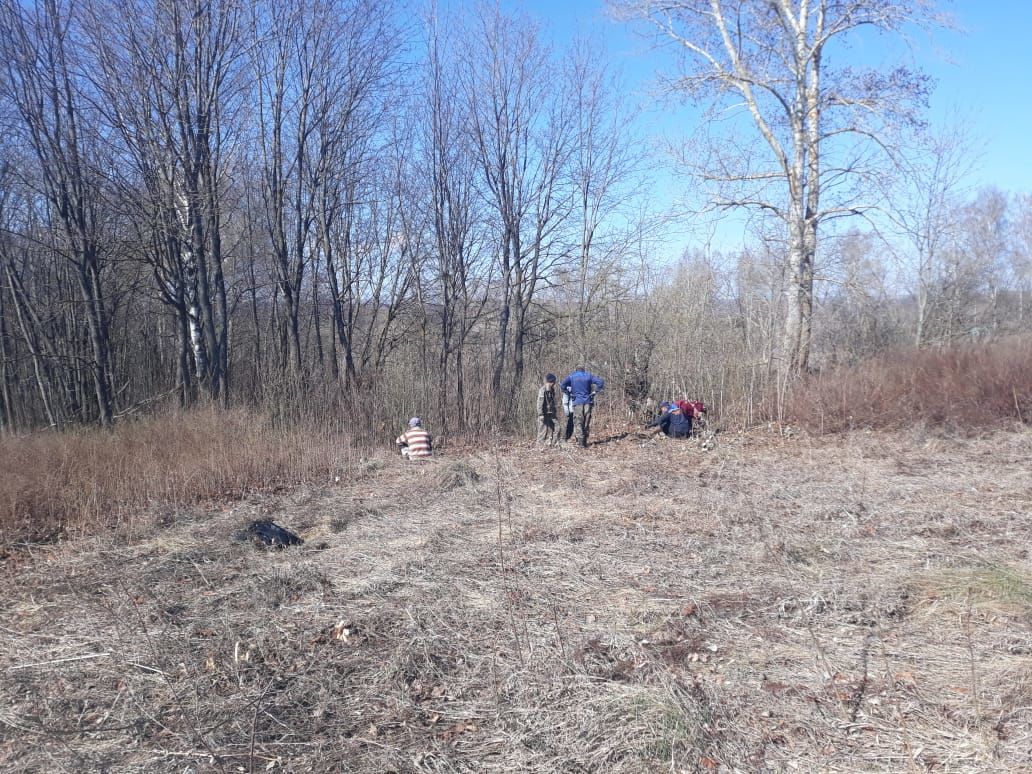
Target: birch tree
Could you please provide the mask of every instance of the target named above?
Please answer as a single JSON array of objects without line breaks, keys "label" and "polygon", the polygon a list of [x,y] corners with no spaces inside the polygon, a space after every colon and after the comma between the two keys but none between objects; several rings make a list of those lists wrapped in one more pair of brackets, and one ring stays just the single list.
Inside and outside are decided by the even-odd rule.
[{"label": "birch tree", "polygon": [[887,127],[913,121],[927,94],[926,78],[902,66],[885,71],[836,65],[843,43],[864,30],[899,35],[907,25],[928,22],[933,16],[929,3],[919,0],[625,0],[615,3],[628,16],[647,20],[663,40],[675,44],[681,66],[669,85],[698,103],[709,105],[708,148],[691,148],[694,169],[709,186],[711,205],[716,208],[755,208],[779,220],[786,234],[786,311],[782,336],[781,369],[788,374],[808,368],[812,331],[814,270],[820,227],[831,219],[863,213],[873,205],[864,195],[863,178],[883,152],[889,152]]},{"label": "birch tree", "polygon": [[91,38],[97,54],[98,70],[94,77],[105,98],[109,123],[121,137],[126,160],[134,167],[130,174],[148,196],[141,211],[150,219],[151,255],[155,279],[163,299],[177,312],[182,339],[189,342],[189,373],[181,366],[182,390],[189,400],[195,383],[208,398],[225,400],[229,371],[229,313],[222,238],[226,176],[224,152],[232,137],[229,127],[240,97],[239,66],[244,42],[241,35],[242,5],[236,0],[160,0],[151,3],[140,0],[96,0],[91,21]]}]

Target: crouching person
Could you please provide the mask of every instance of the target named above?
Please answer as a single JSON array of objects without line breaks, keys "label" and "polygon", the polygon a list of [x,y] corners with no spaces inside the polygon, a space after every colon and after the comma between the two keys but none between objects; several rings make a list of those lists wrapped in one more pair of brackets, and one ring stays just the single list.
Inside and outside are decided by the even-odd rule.
[{"label": "crouching person", "polygon": [[430,457],[432,453],[432,439],[430,433],[422,427],[421,418],[413,417],[409,422],[409,429],[396,439],[396,443],[403,458],[409,459]]},{"label": "crouching person", "polygon": [[672,403],[664,402],[661,406],[663,412],[646,427],[651,428],[657,428],[665,435],[672,438],[689,438],[692,433],[692,416],[686,413],[678,403]]}]

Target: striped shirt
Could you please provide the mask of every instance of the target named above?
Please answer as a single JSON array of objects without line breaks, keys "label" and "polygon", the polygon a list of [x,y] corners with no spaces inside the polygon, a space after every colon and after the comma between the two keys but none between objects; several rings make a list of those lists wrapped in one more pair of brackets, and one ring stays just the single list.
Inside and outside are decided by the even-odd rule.
[{"label": "striped shirt", "polygon": [[403,453],[407,453],[408,457],[424,457],[432,455],[432,442],[430,433],[421,427],[416,427],[411,429],[399,436],[396,442],[399,446],[403,447]]}]

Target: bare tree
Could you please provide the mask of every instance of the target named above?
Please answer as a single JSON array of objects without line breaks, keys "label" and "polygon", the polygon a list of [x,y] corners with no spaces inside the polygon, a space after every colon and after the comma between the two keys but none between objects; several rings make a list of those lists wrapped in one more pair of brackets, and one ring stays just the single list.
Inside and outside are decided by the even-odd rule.
[{"label": "bare tree", "polygon": [[1024,194],[1017,197],[1014,203],[1015,214],[1013,227],[1014,231],[1015,246],[1011,256],[1011,268],[1018,297],[1017,302],[1017,325],[1022,331],[1028,327],[1028,316],[1027,306],[1032,290],[1032,194]]},{"label": "bare tree", "polygon": [[961,249],[971,267],[972,273],[981,279],[979,290],[984,292],[985,319],[983,325],[985,333],[997,334],[1001,327],[1000,295],[1005,286],[1007,271],[1012,250],[1009,216],[1009,203],[1007,195],[998,188],[987,187],[979,190],[974,198],[961,212],[962,241]]},{"label": "bare tree", "polygon": [[962,124],[955,123],[943,130],[919,132],[914,143],[896,155],[896,175],[886,179],[883,194],[889,205],[882,212],[891,225],[891,233],[885,235],[889,246],[903,270],[904,282],[911,285],[916,306],[916,314],[913,341],[920,348],[929,342],[929,318],[940,301],[939,292],[944,286],[945,262],[950,245],[957,240],[957,211],[965,192],[965,181],[975,166],[975,156],[970,138]]},{"label": "bare tree", "polygon": [[883,260],[880,240],[875,232],[850,229],[831,240],[822,271],[816,278],[817,290],[816,299],[823,322],[816,340],[822,341],[828,359],[832,362],[856,362],[877,352],[892,343],[898,330],[897,321],[890,308],[891,289],[888,274],[890,265]]},{"label": "bare tree", "polygon": [[[637,233],[636,222],[643,215],[634,208],[641,205],[637,192],[648,188],[640,178],[645,161],[643,146],[633,134],[634,111],[626,102],[621,85],[608,66],[599,62],[595,48],[589,40],[581,39],[577,43],[568,64],[574,114],[573,149],[570,155],[570,172],[575,200],[574,209],[578,221],[577,254],[577,328],[580,340],[578,349],[584,350],[588,315],[605,294],[608,278],[622,263]],[[642,363],[634,363],[631,370],[642,367]]]},{"label": "bare tree", "polygon": [[281,335],[285,348],[283,363],[297,373],[302,371],[301,314],[305,277],[315,254],[312,243],[317,223],[317,187],[327,159],[340,139],[325,130],[336,122],[339,133],[346,124],[336,108],[346,86],[335,54],[342,46],[337,4],[317,2],[289,9],[277,2],[257,5],[253,53],[258,114],[259,148],[263,200],[277,288],[285,306]]},{"label": "bare tree", "polygon": [[[886,147],[885,125],[909,121],[927,93],[926,79],[902,66],[888,72],[829,66],[832,48],[864,27],[899,34],[906,26],[933,18],[927,1],[881,0],[623,0],[616,5],[630,16],[647,19],[664,39],[675,44],[681,57],[681,72],[670,81],[673,88],[698,101],[709,101],[711,130],[723,122],[707,152],[696,169],[713,188],[712,205],[721,208],[757,208],[780,220],[786,232],[788,279],[781,368],[791,373],[808,367],[812,329],[814,264],[818,248],[819,227],[831,219],[863,212],[872,204],[858,195],[860,178],[871,167],[873,154]],[[759,143],[738,143],[741,131],[748,125]]]},{"label": "bare tree", "polygon": [[[571,209],[571,197],[563,178],[572,148],[572,112],[567,89],[557,88],[558,76],[535,29],[528,21],[505,16],[500,10],[484,8],[469,33],[464,89],[470,108],[469,120],[486,198],[497,220],[497,249],[500,285],[498,292],[499,311],[492,379],[493,392],[502,400],[501,415],[511,418],[525,367],[525,347],[533,302],[545,276],[565,254],[560,228]],[[511,376],[503,390],[503,375],[511,359]]]},{"label": "bare tree", "polygon": [[422,97],[425,102],[420,180],[426,186],[432,238],[423,275],[429,287],[421,290],[424,312],[436,309],[440,334],[440,350],[438,364],[438,417],[442,431],[449,432],[453,416],[458,429],[466,429],[466,409],[465,356],[467,340],[487,301],[487,268],[483,255],[484,230],[476,187],[476,162],[473,142],[467,129],[469,116],[458,79],[451,76],[458,66],[454,45],[456,36],[444,32],[435,7],[428,23],[428,45]]},{"label": "bare tree", "polygon": [[111,349],[109,301],[105,294],[106,261],[103,229],[102,162],[96,157],[95,120],[82,76],[82,63],[76,61],[78,47],[71,9],[55,0],[46,0],[29,9],[14,1],[4,2],[0,10],[0,26],[5,30],[1,52],[6,63],[5,85],[22,121],[25,142],[35,155],[38,167],[40,189],[61,232],[61,243],[54,245],[57,254],[73,268],[91,346],[91,370],[97,419],[103,424],[111,424],[114,412],[113,361]]},{"label": "bare tree", "polygon": [[[160,294],[178,315],[183,352],[180,369],[181,388],[188,400],[195,381],[208,397],[227,399],[229,311],[225,276],[222,225],[225,180],[224,151],[228,143],[227,116],[232,116],[239,96],[238,74],[243,42],[241,34],[242,7],[236,0],[222,2],[115,0],[103,5],[99,0],[92,8],[91,36],[99,65],[97,84],[105,96],[109,121],[121,136],[139,189],[147,192],[147,201],[136,212],[148,219],[152,263]],[[189,345],[189,369],[185,361],[186,341]]]}]

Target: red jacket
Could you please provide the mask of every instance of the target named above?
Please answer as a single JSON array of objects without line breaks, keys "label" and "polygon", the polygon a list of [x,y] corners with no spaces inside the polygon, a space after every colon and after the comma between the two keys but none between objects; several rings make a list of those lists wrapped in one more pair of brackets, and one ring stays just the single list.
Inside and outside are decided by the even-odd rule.
[{"label": "red jacket", "polygon": [[700,400],[680,400],[675,402],[679,409],[687,416],[695,418],[699,418],[706,412],[706,408],[704,402]]}]

